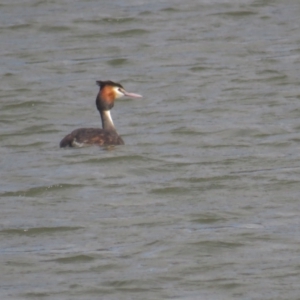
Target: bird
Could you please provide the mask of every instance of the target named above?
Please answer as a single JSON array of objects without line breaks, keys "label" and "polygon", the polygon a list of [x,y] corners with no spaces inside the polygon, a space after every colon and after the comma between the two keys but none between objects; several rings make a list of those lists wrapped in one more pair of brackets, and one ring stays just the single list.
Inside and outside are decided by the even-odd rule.
[{"label": "bird", "polygon": [[96,106],[100,114],[102,122],[102,128],[80,128],[73,131],[62,139],[60,143],[60,148],[71,147],[81,147],[91,145],[105,146],[114,145],[124,145],[124,141],[118,134],[114,125],[111,115],[110,111],[114,106],[114,101],[119,98],[126,96],[132,98],[141,98],[142,95],[134,93],[128,93],[120,83],[116,83],[110,80],[104,81],[95,81],[99,87],[99,91],[96,100]]}]

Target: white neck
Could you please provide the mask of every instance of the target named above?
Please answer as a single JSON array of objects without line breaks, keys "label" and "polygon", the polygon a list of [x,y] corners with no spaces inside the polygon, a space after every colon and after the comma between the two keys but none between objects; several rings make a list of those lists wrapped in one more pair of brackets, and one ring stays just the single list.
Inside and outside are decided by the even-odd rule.
[{"label": "white neck", "polygon": [[102,126],[104,130],[116,130],[111,116],[110,110],[101,110],[100,113],[102,121]]}]

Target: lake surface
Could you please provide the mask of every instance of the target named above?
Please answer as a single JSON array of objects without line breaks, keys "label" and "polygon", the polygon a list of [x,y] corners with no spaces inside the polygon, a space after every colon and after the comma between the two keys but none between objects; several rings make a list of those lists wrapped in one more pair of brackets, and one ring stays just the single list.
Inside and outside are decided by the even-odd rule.
[{"label": "lake surface", "polygon": [[[79,1],[3,0],[0,5],[0,72],[1,78],[0,101],[0,299],[129,299],[273,299],[299,299],[300,291],[300,86],[300,2],[257,0],[148,1],[140,0],[118,1]],[[92,147],[77,149],[59,149],[59,142],[66,134],[79,127],[101,127],[101,122],[94,103],[98,91],[95,80],[112,80],[121,83],[128,91],[143,94],[143,99],[123,99],[116,102],[112,115],[115,124],[126,145],[107,149]]]}]

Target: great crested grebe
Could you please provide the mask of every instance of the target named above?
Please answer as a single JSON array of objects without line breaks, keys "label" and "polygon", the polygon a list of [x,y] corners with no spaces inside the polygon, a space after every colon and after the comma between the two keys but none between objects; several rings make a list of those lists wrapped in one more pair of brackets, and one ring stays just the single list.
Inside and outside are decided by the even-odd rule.
[{"label": "great crested grebe", "polygon": [[80,147],[88,145],[97,145],[101,146],[110,145],[123,145],[124,143],[123,139],[117,134],[116,129],[113,123],[110,112],[114,105],[114,100],[125,96],[133,98],[139,98],[143,96],[133,93],[127,93],[121,84],[110,81],[96,81],[100,88],[99,92],[96,98],[96,106],[100,113],[102,124],[103,129],[97,128],[80,128],[75,130],[63,138],[60,143],[60,147]]}]

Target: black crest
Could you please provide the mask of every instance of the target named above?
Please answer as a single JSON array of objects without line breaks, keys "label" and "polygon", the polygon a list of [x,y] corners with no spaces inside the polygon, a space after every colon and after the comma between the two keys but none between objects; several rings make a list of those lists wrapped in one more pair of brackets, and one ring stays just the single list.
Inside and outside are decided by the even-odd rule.
[{"label": "black crest", "polygon": [[100,88],[101,90],[104,86],[108,85],[110,86],[123,88],[123,86],[121,84],[113,82],[113,81],[108,80],[106,81],[96,81],[97,84]]}]

